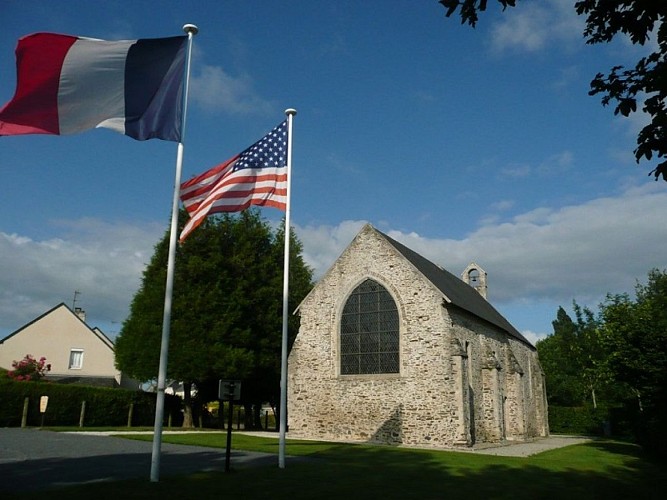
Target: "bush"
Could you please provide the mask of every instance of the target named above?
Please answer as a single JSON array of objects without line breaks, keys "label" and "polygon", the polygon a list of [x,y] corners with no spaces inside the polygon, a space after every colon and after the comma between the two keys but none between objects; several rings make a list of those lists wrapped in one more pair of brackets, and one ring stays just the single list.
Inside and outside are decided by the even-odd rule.
[{"label": "bush", "polygon": [[[0,377],[0,399],[3,403],[0,407],[0,427],[17,427],[21,425],[25,398],[28,398],[27,426],[38,426],[43,421],[39,406],[42,395],[49,397],[47,410],[44,417],[44,424],[51,426],[77,426],[80,422],[82,403],[86,403],[85,410],[84,427],[112,426],[116,427],[127,425],[131,404],[133,409],[131,426],[152,426],[154,422],[156,394],[117,388],[103,388],[68,385],[45,382],[16,382],[4,377]],[[165,395],[165,419],[172,415],[172,425],[182,425],[181,399],[172,395]]]},{"label": "bush", "polygon": [[8,371],[7,374],[10,378],[19,381],[36,381],[42,379],[45,375],[51,369],[51,365],[46,363],[46,358],[42,357],[38,360],[28,353],[21,361],[12,361],[12,370]]}]

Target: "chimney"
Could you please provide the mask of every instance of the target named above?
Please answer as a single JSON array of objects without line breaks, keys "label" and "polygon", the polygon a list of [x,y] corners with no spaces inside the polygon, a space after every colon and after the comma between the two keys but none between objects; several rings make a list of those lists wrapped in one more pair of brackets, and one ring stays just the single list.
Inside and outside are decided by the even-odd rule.
[{"label": "chimney", "polygon": [[78,318],[82,320],[84,323],[86,320],[86,315],[84,310],[79,307],[76,307],[74,311],[74,312]]}]

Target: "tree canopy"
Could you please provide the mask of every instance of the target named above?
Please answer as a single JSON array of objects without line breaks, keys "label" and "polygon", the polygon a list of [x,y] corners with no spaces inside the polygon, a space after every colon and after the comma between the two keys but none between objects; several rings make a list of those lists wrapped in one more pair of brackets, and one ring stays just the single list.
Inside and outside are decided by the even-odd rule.
[{"label": "tree canopy", "polygon": [[607,366],[607,351],[599,330],[599,323],[591,309],[581,307],[575,302],[573,306],[575,314],[574,321],[561,306],[558,310],[556,319],[552,322],[554,334],[537,342],[537,347],[541,363],[547,377],[547,394],[550,404],[561,406],[577,406],[589,404],[597,408],[597,401],[600,395],[608,400],[613,384]]},{"label": "tree canopy", "polygon": [[[586,26],[583,34],[588,44],[608,43],[620,34],[626,35],[633,44],[645,45],[654,34],[657,38],[656,49],[648,55],[639,59],[633,69],[619,65],[611,68],[608,74],[597,73],[590,85],[589,95],[600,95],[602,104],[606,106],[613,103],[615,113],[626,117],[640,109],[650,117],[651,121],[639,132],[634,153],[637,164],[643,159],[649,161],[654,157],[663,159],[649,174],[667,181],[667,22],[667,2],[660,0],[576,0],[573,5],[577,14],[586,16]],[[478,13],[487,10],[487,0],[438,0],[446,9],[447,18],[458,12],[462,23],[475,27],[478,21]],[[497,0],[504,8],[517,6],[516,0]]]},{"label": "tree canopy", "polygon": [[655,269],[649,272],[647,284],[638,283],[636,287],[636,299],[632,299],[626,294],[609,295],[601,307],[602,330],[610,351],[609,366],[617,382],[629,386],[636,396],[636,406],[641,415],[640,438],[665,454],[667,444],[667,272]]},{"label": "tree canopy", "polygon": [[[203,401],[216,399],[218,379],[242,379],[242,398],[246,404],[277,401],[279,394],[284,244],[284,227],[273,231],[256,210],[248,210],[239,214],[210,217],[178,248],[176,258],[167,378],[186,383],[186,403],[190,384],[196,384]],[[140,380],[146,381],[156,378],[158,371],[169,237],[168,231],[155,248],[155,252],[144,272],[142,283],[131,304],[130,313],[116,342],[116,362],[119,369]],[[292,312],[312,286],[312,273],[303,260],[301,243],[291,233],[289,307]],[[298,317],[289,317],[289,333],[292,341],[298,327]],[[182,221],[188,216],[182,211]]]},{"label": "tree canopy", "polygon": [[655,269],[649,272],[647,284],[637,283],[635,299],[626,294],[609,294],[599,308],[598,314],[574,304],[575,321],[561,307],[558,311],[553,334],[537,342],[537,348],[545,374],[548,399],[552,406],[584,406],[603,402],[606,408],[621,408],[633,421],[633,426],[639,440],[649,448],[664,454],[667,447],[667,317],[667,272]]}]

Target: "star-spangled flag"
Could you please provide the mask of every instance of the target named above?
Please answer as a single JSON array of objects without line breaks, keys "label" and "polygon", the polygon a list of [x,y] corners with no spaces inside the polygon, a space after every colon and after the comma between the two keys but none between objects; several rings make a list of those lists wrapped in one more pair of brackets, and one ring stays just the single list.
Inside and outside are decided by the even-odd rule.
[{"label": "star-spangled flag", "polygon": [[182,184],[180,197],[190,217],[179,238],[181,242],[210,215],[223,212],[239,212],[252,205],[269,206],[286,211],[287,197],[287,160],[288,124],[286,119],[264,137],[244,151],[223,163]]},{"label": "star-spangled flag", "polygon": [[180,142],[182,122],[182,98],[187,39],[183,36],[167,38],[109,41],[52,33],[36,33],[20,38],[16,49],[17,85],[14,97],[0,111],[0,136],[31,134],[44,134],[59,135],[72,134],[98,127],[109,128],[138,140],[155,138]]}]

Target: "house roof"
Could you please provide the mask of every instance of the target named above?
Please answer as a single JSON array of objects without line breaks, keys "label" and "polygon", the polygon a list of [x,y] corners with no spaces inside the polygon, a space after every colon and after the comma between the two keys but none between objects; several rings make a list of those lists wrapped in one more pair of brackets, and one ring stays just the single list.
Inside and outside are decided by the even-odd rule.
[{"label": "house roof", "polygon": [[454,275],[415,252],[409,248],[376,229],[371,228],[389,243],[402,255],[428,280],[442,293],[447,302],[501,329],[511,336],[533,348],[532,344],[514,327],[483,297],[472,287]]},{"label": "house roof", "polygon": [[33,324],[51,314],[58,309],[63,307],[75,318],[88,328],[88,330],[112,350],[114,350],[114,346],[113,341],[106,336],[98,327],[91,328],[73,311],[63,302],[57,305],[18,329],[2,339],[0,339],[0,344],[13,337]]}]

